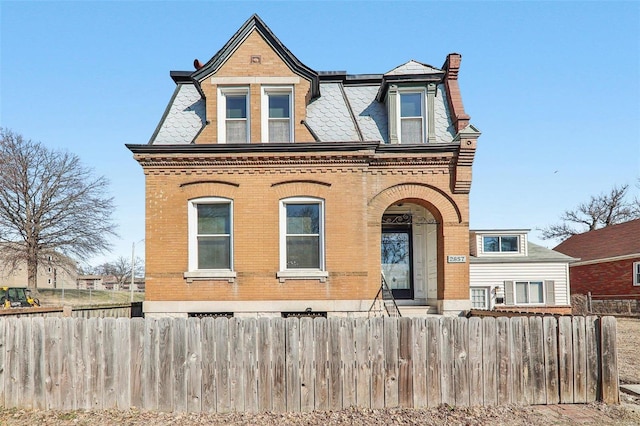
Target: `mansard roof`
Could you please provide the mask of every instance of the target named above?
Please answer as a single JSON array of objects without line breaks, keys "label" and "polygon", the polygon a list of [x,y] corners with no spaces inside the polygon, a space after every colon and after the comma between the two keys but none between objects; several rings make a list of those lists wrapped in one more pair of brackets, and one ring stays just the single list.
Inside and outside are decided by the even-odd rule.
[{"label": "mansard roof", "polygon": [[257,31],[272,48],[289,67],[295,73],[306,79],[311,81],[311,94],[312,98],[319,96],[319,80],[318,73],[299,61],[274,34],[258,15],[254,14],[249,18],[231,38],[211,59],[200,68],[194,72],[191,76],[195,81],[201,81],[218,70],[242,43],[253,31]]}]

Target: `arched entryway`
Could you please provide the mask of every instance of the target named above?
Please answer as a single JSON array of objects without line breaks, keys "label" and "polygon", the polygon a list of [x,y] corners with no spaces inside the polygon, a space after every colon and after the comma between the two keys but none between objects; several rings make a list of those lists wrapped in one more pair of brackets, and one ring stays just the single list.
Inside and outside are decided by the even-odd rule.
[{"label": "arched entryway", "polygon": [[419,305],[426,305],[429,299],[434,302],[437,298],[438,272],[438,222],[432,213],[426,208],[418,203],[406,200],[402,200],[391,205],[384,212],[381,223],[381,268],[388,286],[392,291],[395,299],[401,302],[413,302]]},{"label": "arched entryway", "polygon": [[[468,262],[469,240],[467,199],[450,194],[444,190],[426,183],[404,183],[389,187],[379,192],[368,201],[369,235],[374,238],[371,242],[375,255],[370,257],[370,269],[372,279],[383,270],[383,263],[394,264],[383,257],[383,237],[392,245],[394,239],[406,242],[403,250],[407,251],[407,267],[397,266],[395,271],[387,266],[388,274],[398,273],[396,281],[393,285],[397,291],[399,305],[416,305],[416,311],[424,312],[423,308],[427,306],[427,312],[456,315],[470,306],[468,278],[469,272]],[[458,259],[463,258],[465,262],[449,261],[449,257]],[[399,231],[397,236],[382,234],[393,234],[394,231]],[[402,218],[404,214],[408,214],[411,218]],[[392,275],[388,281],[394,280]]]}]

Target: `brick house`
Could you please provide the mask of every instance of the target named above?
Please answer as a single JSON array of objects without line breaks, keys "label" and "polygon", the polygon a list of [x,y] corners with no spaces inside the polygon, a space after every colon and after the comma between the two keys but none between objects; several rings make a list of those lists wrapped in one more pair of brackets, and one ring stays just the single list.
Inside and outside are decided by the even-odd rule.
[{"label": "brick house", "polygon": [[527,229],[508,230],[504,229],[472,230],[470,234],[470,293],[472,308],[477,309],[526,312],[539,312],[559,314],[571,313],[569,266],[576,259],[561,253],[530,242]]},{"label": "brick house", "polygon": [[586,294],[590,292],[595,296],[606,297],[614,299],[640,299],[640,218],[631,221],[572,236],[553,249],[581,260],[570,265],[572,289],[571,294]]},{"label": "brick house", "polygon": [[450,314],[469,309],[469,195],[472,166],[479,132],[471,125],[463,107],[458,82],[461,55],[449,54],[441,69],[411,60],[384,74],[351,75],[341,71],[318,72],[301,63],[256,15],[252,16],[206,64],[194,61],[195,71],[170,72],[177,87],[148,145],[127,145],[143,169],[146,183],[146,316],[180,316],[224,313],[239,316],[277,315],[310,311],[330,315],[366,315],[381,286],[381,270],[401,308]]}]

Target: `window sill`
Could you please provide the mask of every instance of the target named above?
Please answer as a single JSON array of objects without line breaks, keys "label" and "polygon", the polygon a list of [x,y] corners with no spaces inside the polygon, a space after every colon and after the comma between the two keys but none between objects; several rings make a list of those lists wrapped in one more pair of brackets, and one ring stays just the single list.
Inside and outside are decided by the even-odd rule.
[{"label": "window sill", "polygon": [[318,280],[321,282],[325,282],[328,277],[328,271],[312,270],[285,270],[283,271],[278,271],[276,275],[280,282],[283,283],[287,280]]},{"label": "window sill", "polygon": [[235,280],[237,275],[235,271],[227,270],[200,270],[196,271],[190,271],[184,272],[183,276],[186,279],[187,283],[192,283],[193,281],[214,280],[226,280],[230,283],[233,283]]}]

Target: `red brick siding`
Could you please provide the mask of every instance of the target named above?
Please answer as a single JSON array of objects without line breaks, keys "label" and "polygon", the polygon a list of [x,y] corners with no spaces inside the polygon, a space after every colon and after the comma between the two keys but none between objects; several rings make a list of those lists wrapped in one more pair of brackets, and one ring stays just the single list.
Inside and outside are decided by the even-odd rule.
[{"label": "red brick siding", "polygon": [[586,265],[574,266],[570,267],[571,291],[572,294],[586,294],[590,291],[593,295],[610,296],[618,296],[627,298],[631,295],[640,298],[640,286],[633,286],[633,263],[640,261],[640,256],[639,258]]}]

